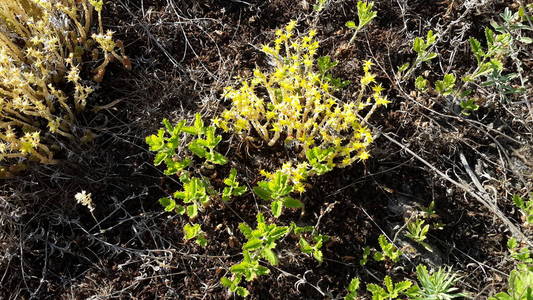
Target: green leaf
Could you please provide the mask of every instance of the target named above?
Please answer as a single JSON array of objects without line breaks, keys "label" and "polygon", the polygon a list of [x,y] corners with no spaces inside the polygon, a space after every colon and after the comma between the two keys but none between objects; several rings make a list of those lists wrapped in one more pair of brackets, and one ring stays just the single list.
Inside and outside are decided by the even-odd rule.
[{"label": "green leaf", "polygon": [[453,92],[453,88],[455,85],[456,78],[454,74],[445,74],[443,80],[436,81],[435,85],[436,89],[437,92],[444,96],[449,95]]},{"label": "green leaf", "polygon": [[323,75],[334,67],[338,64],[338,62],[332,61],[330,57],[331,56],[322,56],[317,59],[317,65],[321,74]]},{"label": "green leaf", "polygon": [[243,249],[249,251],[253,251],[258,249],[263,246],[263,241],[257,238],[253,238],[243,245]]},{"label": "green leaf", "polygon": [[176,205],[175,209],[176,213],[180,214],[181,215],[185,214],[186,210],[184,206],[180,205]]},{"label": "green leaf", "polygon": [[176,204],[174,200],[170,198],[166,197],[164,197],[159,199],[159,203],[163,206],[164,206],[164,210],[168,212],[169,212],[175,209]]},{"label": "green leaf", "polygon": [[347,27],[351,29],[356,29],[357,27],[354,21],[350,21],[346,22],[345,26],[346,24],[346,28]]},{"label": "green leaf", "polygon": [[226,277],[222,277],[220,281],[223,286],[227,288],[231,287],[233,284],[233,282],[229,279]]},{"label": "green leaf", "polygon": [[172,133],[174,131],[174,127],[171,124],[168,119],[164,118],[162,121],[162,123],[165,127],[168,132]]},{"label": "green leaf", "polygon": [[240,223],[238,227],[242,234],[248,239],[250,239],[252,236],[252,229],[245,223]]},{"label": "green leaf", "polygon": [[186,159],[179,161],[175,161],[171,159],[166,159],[167,168],[164,172],[165,175],[174,175],[179,173],[183,170],[189,166],[192,161],[190,159]]},{"label": "green leaf", "polygon": [[240,196],[244,194],[247,190],[247,187],[245,186],[238,186],[240,187],[235,187],[233,191],[233,195],[236,196]]},{"label": "green leaf", "polygon": [[416,37],[413,43],[413,50],[418,53],[420,53],[426,49],[425,46],[424,40],[422,38],[418,37]]},{"label": "green leaf", "polygon": [[412,286],[412,282],[410,281],[403,281],[396,283],[395,290],[395,291],[400,292],[402,292],[408,289]]},{"label": "green leaf", "polygon": [[418,76],[415,81],[415,86],[418,90],[422,90],[423,91],[427,89],[428,80],[421,76]]},{"label": "green leaf", "polygon": [[281,216],[283,208],[283,204],[281,201],[277,200],[271,203],[271,208],[272,214],[276,217],[277,217]]},{"label": "green leaf", "polygon": [[222,195],[222,199],[224,202],[228,202],[231,198],[232,194],[232,188],[230,187],[225,187],[223,190]]},{"label": "green leaf", "polygon": [[263,257],[272,265],[277,265],[278,263],[278,257],[274,251],[270,249],[265,248],[262,252]]},{"label": "green leaf", "polygon": [[360,281],[359,278],[353,278],[350,283],[347,289],[351,292],[355,292],[359,289],[360,285]]},{"label": "green leaf", "polygon": [[518,242],[516,238],[512,237],[508,240],[507,245],[507,246],[509,250],[513,250],[513,249],[517,248],[518,244]]},{"label": "green leaf", "polygon": [[300,208],[304,206],[302,202],[299,200],[295,199],[291,197],[286,197],[283,202],[284,206],[288,207],[289,208]]},{"label": "green leaf", "polygon": [[518,195],[513,195],[512,199],[514,203],[518,208],[525,209],[525,203],[523,199],[523,198]]},{"label": "green leaf", "polygon": [[186,212],[188,216],[192,219],[194,219],[198,214],[198,208],[197,204],[192,204],[186,207]]},{"label": "green leaf", "polygon": [[434,34],[432,30],[429,30],[427,34],[427,39],[426,37],[427,42],[427,46],[429,46],[435,43],[436,41],[437,35]]},{"label": "green leaf", "polygon": [[201,117],[201,115],[200,113],[196,113],[195,116],[194,127],[196,131],[196,134],[203,134],[204,128],[204,123]]},{"label": "green leaf", "polygon": [[302,252],[308,254],[312,253],[313,249],[313,247],[302,237],[300,237],[299,242],[300,248]]},{"label": "green leaf", "polygon": [[373,256],[374,260],[379,261],[383,261],[384,259],[384,257],[382,253],[380,252],[375,252]]},{"label": "green leaf", "polygon": [[410,64],[411,63],[406,62],[408,63],[405,63],[398,68],[398,72],[402,73],[403,72],[407,70],[409,68]]},{"label": "green leaf", "polygon": [[323,262],[323,254],[321,250],[316,249],[316,250],[313,251],[313,257],[319,262]]},{"label": "green leaf", "polygon": [[188,149],[192,152],[197,156],[201,158],[205,158],[207,154],[207,151],[201,146],[199,144],[197,140],[194,140],[196,141],[192,141],[188,146]]},{"label": "green leaf", "polygon": [[289,227],[283,226],[276,226],[269,234],[269,236],[272,240],[276,240],[281,238],[289,233],[290,229]]},{"label": "green leaf", "polygon": [[437,53],[433,52],[432,52],[428,54],[425,60],[431,60],[437,57],[438,55]]},{"label": "green leaf", "polygon": [[527,44],[531,44],[533,43],[533,39],[528,37],[519,37],[518,40],[522,43]]},{"label": "green leaf", "polygon": [[384,283],[386,288],[389,293],[390,294],[394,292],[394,288],[392,280],[390,276],[386,275],[384,279]]},{"label": "green leaf", "polygon": [[249,296],[249,292],[246,288],[242,287],[237,287],[235,290],[235,292],[238,296],[245,297]]},{"label": "green leaf", "polygon": [[226,165],[224,164],[228,163],[228,159],[226,157],[221,154],[217,152],[213,152],[212,158],[211,156],[209,159],[209,161],[215,164],[222,165]]},{"label": "green leaf", "polygon": [[488,48],[492,48],[495,41],[494,36],[495,36],[493,31],[488,27],[485,27],[485,35],[488,47]]},{"label": "green leaf", "polygon": [[266,200],[266,201],[271,200],[271,192],[269,188],[267,182],[266,182],[262,181],[264,182],[259,182],[257,186],[253,188],[255,194],[261,198],[261,199]]},{"label": "green leaf", "polygon": [[157,166],[161,164],[168,156],[168,153],[166,152],[158,152],[155,157],[154,160],[154,165]]},{"label": "green leaf", "polygon": [[192,225],[190,224],[186,224],[183,228],[185,234],[184,237],[185,240],[189,240],[194,238],[197,237],[200,232],[201,232],[201,228],[200,224],[196,224]]}]

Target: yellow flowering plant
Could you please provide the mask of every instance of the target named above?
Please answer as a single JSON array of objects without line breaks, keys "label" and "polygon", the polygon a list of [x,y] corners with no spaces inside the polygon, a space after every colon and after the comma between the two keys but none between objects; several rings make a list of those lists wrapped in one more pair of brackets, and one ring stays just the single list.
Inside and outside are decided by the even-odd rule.
[{"label": "yellow flowering plant", "polygon": [[[49,133],[75,139],[71,129],[77,112],[84,110],[88,97],[93,89],[81,82],[79,65],[86,55],[97,43],[106,57],[103,63],[95,71],[103,77],[103,70],[112,56],[120,60],[127,69],[132,66],[124,55],[121,43],[113,43],[111,31],[104,34],[101,20],[102,0],[81,0],[77,1],[57,0],[12,0],[0,2],[0,158],[4,166],[0,165],[0,176],[8,175],[8,167],[23,159],[33,159],[43,163],[54,163],[53,155],[45,136]],[[93,23],[93,16],[95,9],[98,14],[99,32],[91,38],[91,30]],[[68,83],[63,91],[60,87],[64,82]],[[116,52],[115,48],[121,48],[121,56]]]},{"label": "yellow flowering plant", "polygon": [[[359,83],[359,90],[353,101],[344,102],[334,96],[335,92],[349,83],[331,77],[330,69],[336,65],[327,57],[316,58],[319,42],[315,39],[316,31],[311,29],[308,34],[301,37],[295,37],[296,22],[292,20],[284,29],[276,30],[276,38],[273,45],[264,45],[261,50],[272,60],[273,70],[254,69],[253,78],[241,80],[238,87],[226,86],[223,97],[231,102],[230,107],[214,120],[214,124],[226,131],[253,138],[259,137],[269,146],[273,146],[281,142],[295,150],[300,160],[307,158],[308,162],[303,162],[293,167],[286,166],[287,175],[293,175],[293,169],[302,169],[301,177],[316,174],[322,174],[336,167],[345,167],[355,162],[369,158],[368,146],[373,142],[373,135],[365,124],[378,107],[385,106],[390,102],[383,93],[384,89],[381,85],[376,83],[376,75],[371,72],[373,64],[370,60],[363,63],[363,74]],[[298,185],[297,190],[303,191],[303,185]]]}]

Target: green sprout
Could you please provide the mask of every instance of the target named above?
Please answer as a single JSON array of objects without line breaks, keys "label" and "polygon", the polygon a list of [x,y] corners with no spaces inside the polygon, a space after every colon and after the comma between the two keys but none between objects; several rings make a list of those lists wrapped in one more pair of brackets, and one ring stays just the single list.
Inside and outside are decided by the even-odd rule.
[{"label": "green sprout", "polygon": [[522,210],[522,214],[524,215],[525,222],[529,224],[533,224],[533,193],[531,194],[530,195],[529,200],[527,200],[523,198],[518,195],[514,195],[512,200],[516,206]]},{"label": "green sprout", "polygon": [[473,111],[477,111],[479,109],[479,105],[477,104],[475,99],[471,98],[470,99],[464,100],[463,100],[460,102],[460,106],[462,110],[461,113],[466,116],[469,116]]},{"label": "green sprout", "polygon": [[166,166],[164,173],[166,175],[171,175],[178,174],[190,165],[191,160],[187,158],[179,160],[176,150],[180,143],[180,136],[185,123],[185,121],[179,122],[176,126],[172,126],[167,119],[163,119],[162,123],[165,127],[158,130],[157,134],[146,137],[146,142],[149,146],[150,151],[158,152],[157,153],[154,159],[154,165],[157,166],[164,162]]},{"label": "green sprout", "polygon": [[515,269],[511,271],[508,281],[508,290],[505,292],[501,292],[489,298],[488,300],[528,300],[533,299],[533,266],[530,264],[519,264]]},{"label": "green sprout", "polygon": [[409,238],[423,246],[429,251],[432,251],[430,246],[426,243],[424,241],[427,237],[427,233],[429,230],[430,226],[427,224],[425,224],[425,221],[421,219],[416,220],[407,224],[408,233],[404,235]]},{"label": "green sprout", "polygon": [[205,234],[202,230],[200,224],[196,224],[192,225],[191,224],[187,224],[183,227],[184,235],[184,239],[187,240],[195,239],[195,242],[199,245],[203,247],[206,247],[208,242]]},{"label": "green sprout", "polygon": [[294,208],[298,208],[303,207],[303,203],[299,200],[293,198],[289,195],[293,191],[293,187],[290,183],[289,176],[279,171],[274,174],[272,179],[268,181],[260,181],[254,189],[255,194],[264,200],[271,201],[271,211],[275,217],[279,217],[282,213],[283,207]]},{"label": "green sprout", "polygon": [[398,73],[400,74],[404,73],[403,78],[407,78],[421,63],[427,62],[437,57],[437,53],[429,51],[431,46],[436,42],[438,35],[435,35],[432,30],[429,30],[425,40],[420,37],[416,37],[413,43],[412,50],[416,52],[417,56],[413,64],[407,63],[401,65],[398,69]]},{"label": "green sprout", "polygon": [[312,255],[318,262],[322,262],[323,260],[323,254],[321,250],[323,244],[327,239],[327,237],[323,235],[314,235],[313,238],[314,244],[309,243],[307,240],[302,237],[300,237],[299,244],[300,244],[300,248],[303,253]]},{"label": "green sprout", "polygon": [[260,265],[260,259],[265,259],[272,265],[277,265],[279,260],[277,255],[274,251],[277,244],[276,241],[286,236],[291,231],[291,227],[287,226],[278,226],[275,224],[267,224],[263,216],[260,212],[256,217],[257,221],[257,225],[256,229],[252,229],[245,223],[239,224],[239,229],[243,235],[247,238],[247,242],[242,246],[243,254],[243,261],[230,267],[230,271],[232,274],[232,278],[223,277],[221,280],[222,285],[226,287],[240,296],[246,297],[250,293],[246,288],[238,286],[243,277],[247,281],[251,281],[255,279],[259,276],[269,274],[270,270],[266,267]]},{"label": "green sprout", "polygon": [[314,172],[318,175],[322,175],[332,170],[334,166],[332,159],[332,155],[335,151],[333,148],[323,149],[319,147],[315,147],[306,151],[306,156],[308,161]]},{"label": "green sprout", "polygon": [[412,281],[403,281],[396,283],[393,282],[390,276],[386,275],[384,279],[385,288],[375,284],[367,284],[367,289],[372,295],[372,300],[389,300],[396,299],[402,295],[407,295],[411,293],[410,289],[412,285]]},{"label": "green sprout", "polygon": [[344,298],[344,300],[357,300],[358,298],[358,290],[360,286],[360,282],[359,278],[353,278],[347,288],[348,293],[347,294]]},{"label": "green sprout", "polygon": [[[198,216],[198,211],[200,210],[209,203],[210,199],[207,193],[207,185],[205,181],[199,178],[190,178],[186,173],[179,177],[183,185],[184,190],[175,192],[173,198],[165,197],[159,200],[160,204],[165,207],[165,211],[175,211],[179,214],[186,214],[189,218],[193,219]],[[189,204],[184,206],[176,204],[175,199],[180,199],[184,202],[182,203]]]},{"label": "green sprout", "polygon": [[371,2],[363,1],[358,1],[357,6],[358,22],[357,26],[354,21],[348,21],[346,24],[347,27],[355,30],[354,34],[348,43],[351,44],[354,42],[357,35],[360,30],[377,16],[377,12],[373,10],[374,2],[370,1]]},{"label": "green sprout", "polygon": [[465,295],[461,293],[457,293],[458,288],[453,286],[462,278],[442,268],[440,268],[436,271],[428,272],[427,267],[423,265],[417,265],[416,271],[419,283],[419,289],[414,300],[448,300],[461,297],[465,297]]},{"label": "green sprout", "polygon": [[224,165],[228,162],[227,158],[214,150],[223,138],[219,135],[215,135],[216,128],[213,126],[205,127],[202,119],[201,118],[200,114],[196,114],[194,126],[188,127],[183,127],[184,132],[198,136],[198,138],[194,140],[188,145],[188,149],[193,153],[199,157],[206,159],[207,162],[209,162],[220,165]]},{"label": "green sprout", "polygon": [[437,92],[443,96],[451,95],[454,91],[454,89],[456,78],[454,74],[445,74],[443,78],[443,80],[437,80],[435,83],[435,88]]},{"label": "green sprout", "polygon": [[222,200],[224,201],[228,201],[233,197],[240,196],[244,194],[247,190],[247,186],[240,186],[238,181],[236,180],[237,174],[237,170],[233,167],[230,172],[230,175],[225,179],[224,180],[224,184],[227,186],[223,189],[222,196]]},{"label": "green sprout", "polygon": [[378,242],[381,248],[381,252],[375,252],[373,258],[374,256],[374,260],[378,261],[382,261],[388,258],[394,262],[398,262],[402,254],[402,252],[398,249],[391,243],[387,241],[387,239],[385,235],[380,235],[378,239]]}]

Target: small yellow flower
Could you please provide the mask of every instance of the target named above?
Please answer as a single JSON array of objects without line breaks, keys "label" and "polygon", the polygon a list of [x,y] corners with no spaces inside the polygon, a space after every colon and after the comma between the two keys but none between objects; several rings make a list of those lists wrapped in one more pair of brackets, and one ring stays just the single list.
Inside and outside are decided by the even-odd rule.
[{"label": "small yellow flower", "polygon": [[376,97],[376,94],[374,98],[376,102],[377,107],[382,105],[386,107],[387,105],[388,104],[392,102],[386,99],[388,98],[377,95]]},{"label": "small yellow flower", "polygon": [[366,60],[363,65],[363,69],[365,73],[368,73],[371,68],[374,64],[374,63],[370,62],[372,61]]},{"label": "small yellow flower", "polygon": [[375,82],[375,79],[376,75],[367,72],[361,79],[361,84],[363,87]]},{"label": "small yellow flower", "polygon": [[369,153],[365,150],[358,152],[357,158],[363,161],[368,159],[370,157]]}]

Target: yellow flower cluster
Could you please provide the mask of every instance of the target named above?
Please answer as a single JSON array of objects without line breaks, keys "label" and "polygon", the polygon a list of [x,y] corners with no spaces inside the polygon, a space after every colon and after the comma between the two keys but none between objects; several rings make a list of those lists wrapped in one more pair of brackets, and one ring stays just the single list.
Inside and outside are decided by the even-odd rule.
[{"label": "yellow flower cluster", "polygon": [[[53,163],[52,154],[40,133],[47,132],[64,136],[73,139],[71,128],[76,113],[84,109],[89,95],[93,90],[82,83],[78,66],[82,62],[82,58],[95,43],[89,38],[95,6],[100,19],[102,0],[11,0],[0,2],[0,161],[6,161],[10,164],[21,158],[32,158],[44,163]],[[99,33],[106,41],[95,38],[106,56],[110,53],[115,53],[111,33]],[[58,88],[58,84],[65,81],[69,83],[68,89],[73,91],[71,97]],[[6,170],[0,164],[0,175]],[[128,60],[122,54],[121,61]]]},{"label": "yellow flower cluster", "polygon": [[[363,64],[363,76],[360,81],[360,89],[356,99],[350,102],[342,102],[333,95],[336,88],[334,84],[317,66],[315,57],[320,43],[315,40],[316,31],[310,30],[308,34],[300,38],[294,37],[296,22],[292,21],[282,30],[277,30],[274,45],[266,45],[261,48],[272,60],[273,70],[265,72],[256,67],[250,80],[242,80],[239,88],[229,87],[225,88],[224,97],[231,101],[231,107],[223,112],[220,118],[215,119],[215,124],[224,130],[244,135],[257,135],[271,147],[280,140],[293,147],[303,157],[306,151],[313,147],[334,148],[333,158],[337,167],[344,167],[358,160],[366,160],[369,156],[367,148],[373,141],[372,132],[364,125],[378,106],[386,106],[389,102],[383,94],[383,86],[376,84],[375,75],[371,71],[373,63],[368,61]],[[365,117],[359,117],[362,112],[366,112]]]},{"label": "yellow flower cluster", "polygon": [[[305,186],[305,182],[308,176],[309,172],[309,164],[306,162],[302,162],[295,165],[294,166],[292,162],[288,162],[283,164],[281,168],[276,171],[281,173],[287,175],[293,187],[296,192],[302,193],[306,190]],[[273,180],[275,175],[274,173],[264,170],[260,170],[260,174],[269,180]]]}]

